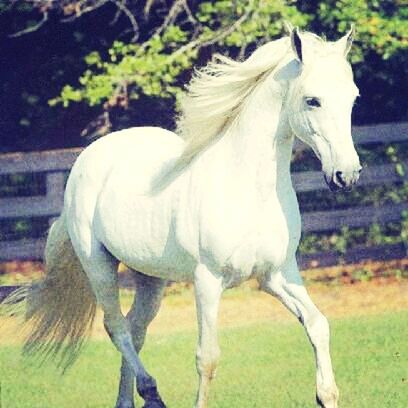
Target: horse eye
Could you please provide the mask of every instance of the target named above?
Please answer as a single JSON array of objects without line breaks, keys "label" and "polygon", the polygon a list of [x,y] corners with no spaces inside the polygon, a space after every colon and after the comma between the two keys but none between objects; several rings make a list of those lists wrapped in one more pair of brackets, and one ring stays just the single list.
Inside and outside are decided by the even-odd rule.
[{"label": "horse eye", "polygon": [[321,107],[321,103],[319,99],[315,97],[306,97],[305,100],[306,104],[310,107],[315,107],[313,108],[320,107]]}]

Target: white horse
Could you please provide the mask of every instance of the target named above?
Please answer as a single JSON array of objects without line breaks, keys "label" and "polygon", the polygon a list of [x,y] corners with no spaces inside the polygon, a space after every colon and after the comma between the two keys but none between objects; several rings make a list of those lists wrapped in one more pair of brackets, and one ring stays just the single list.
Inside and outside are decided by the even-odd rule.
[{"label": "white horse", "polygon": [[[314,349],[317,369],[317,402],[323,408],[337,408],[338,393],[329,352],[329,328],[327,320],[312,302],[303,286],[295,258],[301,231],[301,223],[297,200],[290,178],[290,161],[294,135],[310,145],[320,160],[326,181],[332,190],[348,189],[357,181],[361,167],[351,138],[351,110],[358,91],[346,56],[352,43],[352,30],[336,42],[328,42],[313,34],[293,29],[289,36],[263,45],[244,62],[236,62],[221,56],[197,73],[188,87],[178,124],[179,135],[159,128],[143,127],[124,130],[98,140],[83,151],[73,167],[66,188],[63,213],[50,229],[46,251],[47,274],[43,280],[29,289],[26,317],[34,323],[25,350],[60,353],[62,364],[69,364],[76,355],[99,303],[104,313],[104,324],[114,344],[123,356],[119,392],[116,408],[134,408],[134,382],[147,408],[165,407],[156,387],[156,382],[145,370],[138,354],[143,344],[148,324],[157,313],[166,282],[186,280],[194,283],[199,329],[197,364],[199,379],[196,408],[206,407],[210,385],[220,354],[217,338],[217,313],[221,295],[227,289],[255,276],[263,290],[277,297],[303,324]],[[116,267],[120,261],[135,271],[136,298],[127,316],[121,314]]]}]

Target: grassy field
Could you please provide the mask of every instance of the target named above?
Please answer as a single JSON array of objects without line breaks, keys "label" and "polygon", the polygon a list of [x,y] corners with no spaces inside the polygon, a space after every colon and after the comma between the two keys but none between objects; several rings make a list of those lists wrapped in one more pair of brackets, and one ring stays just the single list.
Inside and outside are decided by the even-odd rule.
[{"label": "grassy field", "polygon": [[[262,322],[220,329],[220,340],[223,353],[217,377],[213,383],[210,406],[214,408],[251,407],[314,407],[314,365],[312,352],[302,328],[293,321],[266,323]],[[341,407],[350,408],[408,408],[408,314],[402,311],[363,317],[332,319],[332,355],[341,394]],[[116,394],[119,356],[107,340],[92,340],[85,348],[79,360],[63,378],[52,366],[35,367],[33,362],[21,360],[18,346],[3,344],[0,350],[1,408],[112,408]],[[146,366],[157,379],[163,397],[170,408],[192,407],[196,385],[195,358],[196,332],[189,329],[177,333],[154,333],[148,338],[143,354]]]}]

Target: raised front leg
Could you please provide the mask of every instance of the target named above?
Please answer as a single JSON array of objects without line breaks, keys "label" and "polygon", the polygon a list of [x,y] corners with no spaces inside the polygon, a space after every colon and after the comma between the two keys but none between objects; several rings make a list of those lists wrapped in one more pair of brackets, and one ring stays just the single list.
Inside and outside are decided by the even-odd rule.
[{"label": "raised front leg", "polygon": [[[137,353],[139,353],[144,343],[147,328],[158,312],[163,294],[167,281],[162,279],[150,277],[134,271],[134,280],[136,287],[135,299],[127,315],[127,319],[129,323],[134,346]],[[122,358],[121,373],[118,397],[115,408],[134,408],[134,388],[135,378],[132,370],[125,358]]]},{"label": "raised front leg", "polygon": [[220,353],[217,334],[217,321],[220,298],[223,290],[222,282],[222,278],[216,276],[204,265],[200,264],[195,271],[195,281],[194,281],[197,310],[197,316],[199,328],[199,338],[196,359],[197,370],[199,375],[199,386],[195,408],[203,408],[207,406],[210,382],[214,378]]},{"label": "raised front leg", "polygon": [[317,373],[316,374],[316,384],[317,388],[316,399],[318,406],[325,408],[337,408],[339,393],[335,381],[331,360],[329,348],[330,337],[328,321],[324,315],[319,311],[310,298],[303,284],[295,258],[287,266],[280,271],[272,273],[265,278],[261,283],[261,288],[265,291],[279,298],[286,307],[298,318],[305,328],[315,353]]}]

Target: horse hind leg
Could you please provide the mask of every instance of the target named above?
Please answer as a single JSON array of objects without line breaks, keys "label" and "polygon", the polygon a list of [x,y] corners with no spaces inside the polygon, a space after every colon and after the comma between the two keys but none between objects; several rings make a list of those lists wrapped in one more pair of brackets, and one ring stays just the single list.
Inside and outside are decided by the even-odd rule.
[{"label": "horse hind leg", "polygon": [[121,311],[119,299],[119,291],[117,279],[117,273],[118,261],[107,252],[100,243],[95,242],[92,246],[91,256],[89,257],[79,255],[97,300],[103,311],[105,328],[109,335],[113,343],[121,353],[124,359],[130,367],[136,379],[137,387],[138,392],[145,401],[144,408],[166,408],[157,391],[156,381],[146,371],[140,359],[133,343],[129,322],[123,315]]},{"label": "horse hind leg", "polygon": [[[133,276],[136,289],[135,297],[132,305],[126,317],[129,323],[134,346],[137,353],[139,353],[144,344],[147,328],[156,315],[159,309],[167,281],[162,279],[146,276],[133,270]],[[134,402],[133,398],[134,392],[134,382],[135,378],[132,370],[125,358],[122,358],[121,373],[118,398],[115,408],[134,408]]]}]

